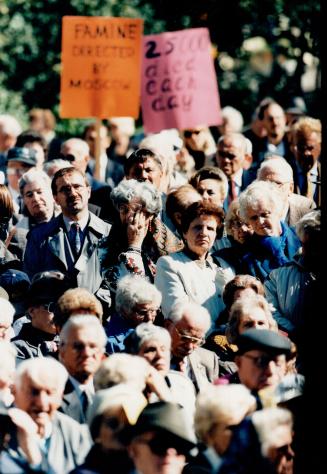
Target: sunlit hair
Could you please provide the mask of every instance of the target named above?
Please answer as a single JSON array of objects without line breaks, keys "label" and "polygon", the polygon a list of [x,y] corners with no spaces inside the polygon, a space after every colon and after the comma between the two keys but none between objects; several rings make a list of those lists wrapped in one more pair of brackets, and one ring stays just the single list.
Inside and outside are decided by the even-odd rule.
[{"label": "sunlit hair", "polygon": [[181,228],[183,233],[187,232],[192,222],[196,219],[203,216],[208,217],[214,218],[217,223],[217,230],[223,226],[224,220],[224,211],[222,208],[208,202],[200,201],[191,204],[184,212],[181,217]]},{"label": "sunlit hair", "polygon": [[155,307],[159,308],[162,298],[160,291],[156,287],[156,286],[148,281],[143,277],[139,275],[127,275],[119,280],[115,299],[116,311],[122,314],[131,315],[134,313],[134,309],[137,304],[141,304],[152,303]]}]

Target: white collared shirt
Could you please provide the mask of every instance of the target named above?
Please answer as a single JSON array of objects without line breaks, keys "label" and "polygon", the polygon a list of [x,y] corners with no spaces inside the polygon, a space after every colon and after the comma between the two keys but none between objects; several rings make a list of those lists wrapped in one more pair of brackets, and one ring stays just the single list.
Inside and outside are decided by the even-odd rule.
[{"label": "white collared shirt", "polygon": [[89,214],[86,215],[86,216],[81,219],[77,221],[72,220],[63,215],[63,219],[67,230],[67,232],[69,232],[73,223],[75,224],[78,223],[81,230],[83,233],[87,226],[89,218]]}]

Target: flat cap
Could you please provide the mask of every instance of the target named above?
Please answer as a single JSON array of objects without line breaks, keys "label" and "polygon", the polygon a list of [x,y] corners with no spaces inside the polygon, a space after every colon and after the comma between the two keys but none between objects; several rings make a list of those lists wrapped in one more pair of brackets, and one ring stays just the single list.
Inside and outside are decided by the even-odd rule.
[{"label": "flat cap", "polygon": [[7,163],[11,161],[15,161],[23,163],[32,167],[36,165],[37,161],[36,160],[36,154],[34,150],[30,148],[24,147],[13,147],[8,150],[7,157]]},{"label": "flat cap", "polygon": [[238,352],[236,353],[240,355],[246,352],[253,350],[261,350],[268,353],[277,354],[289,354],[291,351],[291,341],[287,337],[283,336],[276,332],[269,330],[250,329],[246,331],[239,336],[237,340]]}]

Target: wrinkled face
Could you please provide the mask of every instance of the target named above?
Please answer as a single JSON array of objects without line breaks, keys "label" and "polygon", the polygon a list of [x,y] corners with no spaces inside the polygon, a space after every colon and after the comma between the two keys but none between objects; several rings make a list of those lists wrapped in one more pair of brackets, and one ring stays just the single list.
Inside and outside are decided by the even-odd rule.
[{"label": "wrinkled face", "polygon": [[166,344],[166,343],[159,340],[153,340],[151,341],[145,341],[141,347],[138,355],[143,357],[156,369],[164,375],[166,375],[170,367],[170,345]]},{"label": "wrinkled face", "polygon": [[271,206],[267,203],[263,201],[258,201],[256,206],[247,210],[247,220],[254,232],[256,234],[260,236],[278,236],[281,234],[280,217],[277,212],[272,210]]},{"label": "wrinkled face", "polygon": [[45,373],[39,375],[37,382],[31,379],[27,374],[23,375],[20,386],[16,387],[15,392],[15,405],[19,408],[27,412],[33,419],[40,429],[44,428],[53,418],[62,401],[62,396],[63,392],[58,389],[57,380],[53,379],[50,374],[43,374]]},{"label": "wrinkled face", "polygon": [[[130,455],[134,462],[137,471],[143,474],[181,474],[185,463],[185,457],[183,454],[179,454],[175,447],[170,447],[168,442],[164,438],[157,440],[158,435],[154,432],[146,432],[133,440],[129,450]],[[160,454],[156,454],[159,448]],[[157,444],[159,447],[157,450]]]},{"label": "wrinkled face", "polygon": [[87,210],[89,197],[90,197],[91,189],[86,184],[83,176],[77,173],[72,173],[58,178],[56,182],[57,189],[57,193],[54,197],[55,201],[61,208],[64,215],[68,217],[78,215],[82,210]]},{"label": "wrinkled face", "polygon": [[229,178],[233,177],[243,166],[245,161],[245,151],[242,146],[237,139],[228,138],[218,144],[217,157],[217,162],[219,167],[225,174]]},{"label": "wrinkled face", "polygon": [[200,181],[197,188],[198,193],[202,196],[203,201],[206,201],[216,205],[222,207],[224,202],[225,197],[223,189],[222,183],[217,180],[213,179],[205,179]]},{"label": "wrinkled face", "polygon": [[182,359],[187,356],[191,354],[196,348],[202,345],[205,341],[205,334],[206,332],[203,326],[197,322],[196,322],[186,314],[185,314],[183,318],[175,324],[169,321],[169,325],[167,328],[170,333],[172,341],[171,351],[173,356]]},{"label": "wrinkled face", "polygon": [[12,160],[8,162],[7,167],[7,177],[8,183],[11,187],[17,191],[19,191],[19,181],[23,174],[28,171],[31,167],[21,162],[13,160]]},{"label": "wrinkled face", "polygon": [[187,246],[189,250],[190,250],[199,257],[202,257],[206,255],[213,245],[216,238],[217,226],[217,220],[213,217],[204,215],[197,218],[192,221],[187,231],[183,235]]},{"label": "wrinkled face", "polygon": [[54,206],[54,202],[52,193],[50,187],[43,183],[33,182],[25,185],[23,192],[23,200],[26,207],[30,215],[36,219],[40,218],[41,219],[47,216],[52,217]]},{"label": "wrinkled face", "polygon": [[146,181],[151,183],[158,189],[160,188],[161,180],[163,176],[162,170],[157,162],[153,158],[149,157],[143,162],[139,162],[134,164],[130,170],[127,179],[135,179],[142,182]]},{"label": "wrinkled face", "polygon": [[282,108],[277,104],[271,104],[265,109],[264,113],[263,124],[267,131],[268,137],[274,140],[281,140],[284,136],[286,124],[286,119],[285,114]]},{"label": "wrinkled face", "polygon": [[267,387],[275,388],[285,374],[286,370],[286,360],[285,355],[276,355],[278,356],[269,355],[262,351],[258,350],[251,350],[242,355],[236,356],[235,361],[238,367],[238,373],[241,383],[251,390],[255,390],[257,391]]},{"label": "wrinkled face", "polygon": [[274,467],[274,471],[277,474],[288,474],[293,473],[293,468],[294,458],[295,454],[292,448],[293,435],[291,427],[288,425],[280,425],[276,430],[276,435],[278,429],[278,437],[276,436],[274,437],[276,443],[268,449],[267,457]]},{"label": "wrinkled face", "polygon": [[48,305],[44,305],[40,304],[40,305],[30,307],[29,312],[32,322],[33,327],[50,334],[56,334],[56,327],[53,322],[54,313],[48,310]]},{"label": "wrinkled face", "polygon": [[66,343],[60,346],[60,360],[65,366],[70,375],[72,376],[81,383],[83,383],[98,370],[103,357],[103,349],[99,341],[99,334],[95,327],[81,328],[72,327],[69,333]]},{"label": "wrinkled face", "polygon": [[204,151],[205,146],[207,138],[206,134],[205,129],[204,129],[200,127],[194,129],[186,130],[184,132],[184,140],[186,145],[191,149],[195,151]]},{"label": "wrinkled face", "polygon": [[132,310],[128,315],[126,314],[127,319],[132,323],[135,327],[144,322],[154,323],[156,317],[158,309],[157,305],[151,302],[152,303],[140,303],[136,304]]},{"label": "wrinkled face", "polygon": [[248,238],[253,235],[253,229],[247,224],[239,218],[234,220],[231,224],[231,232],[233,239],[241,244],[245,243]]},{"label": "wrinkled face", "polygon": [[140,199],[134,198],[128,203],[120,204],[119,208],[119,212],[120,220],[123,225],[132,224],[133,224],[134,218],[137,213],[143,213],[147,220],[149,224],[149,222],[151,217],[147,212],[145,209],[143,204]]},{"label": "wrinkled face", "polygon": [[128,423],[124,410],[120,407],[114,407],[109,409],[103,413],[98,436],[95,441],[101,445],[102,450],[124,450],[126,449],[119,439],[119,435],[121,431]]},{"label": "wrinkled face", "polygon": [[321,151],[321,137],[315,132],[310,133],[300,137],[295,137],[295,145],[294,147],[295,157],[298,163],[302,170],[306,173],[310,171],[317,161],[320,155]]},{"label": "wrinkled face", "polygon": [[263,309],[259,307],[253,307],[251,313],[244,313],[241,317],[239,323],[238,329],[238,333],[241,334],[245,331],[249,329],[269,329],[269,325],[267,317]]}]

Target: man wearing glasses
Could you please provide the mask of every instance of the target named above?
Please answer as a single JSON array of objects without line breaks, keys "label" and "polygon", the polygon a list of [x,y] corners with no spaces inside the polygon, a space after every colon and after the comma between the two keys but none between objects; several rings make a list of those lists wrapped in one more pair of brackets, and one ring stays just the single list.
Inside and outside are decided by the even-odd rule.
[{"label": "man wearing glasses", "polygon": [[55,357],[58,349],[58,338],[56,328],[53,322],[54,315],[53,310],[53,303],[68,289],[68,283],[63,274],[59,272],[51,271],[47,271],[35,275],[30,286],[27,297],[28,312],[30,321],[22,325],[22,327],[18,335],[11,340],[17,350],[17,361],[20,362],[25,359],[49,355],[50,353]]},{"label": "man wearing glasses", "polygon": [[102,280],[98,252],[98,245],[109,235],[110,225],[88,211],[88,203],[91,190],[85,175],[80,171],[72,167],[67,167],[56,172],[52,181],[52,192],[56,203],[60,206],[62,213],[47,223],[33,229],[28,235],[28,240],[24,257],[24,271],[31,277],[37,272],[55,269],[62,272],[70,279],[71,287],[84,287],[94,294],[99,290]]},{"label": "man wearing glasses", "polygon": [[165,325],[171,335],[172,343],[171,351],[172,355],[171,364],[171,369],[181,371],[191,379],[197,392],[212,382],[218,377],[219,369],[218,356],[213,352],[200,347],[205,343],[205,336],[211,325],[211,320],[208,312],[204,307],[193,302],[176,303],[169,315],[169,319],[166,319]]}]

